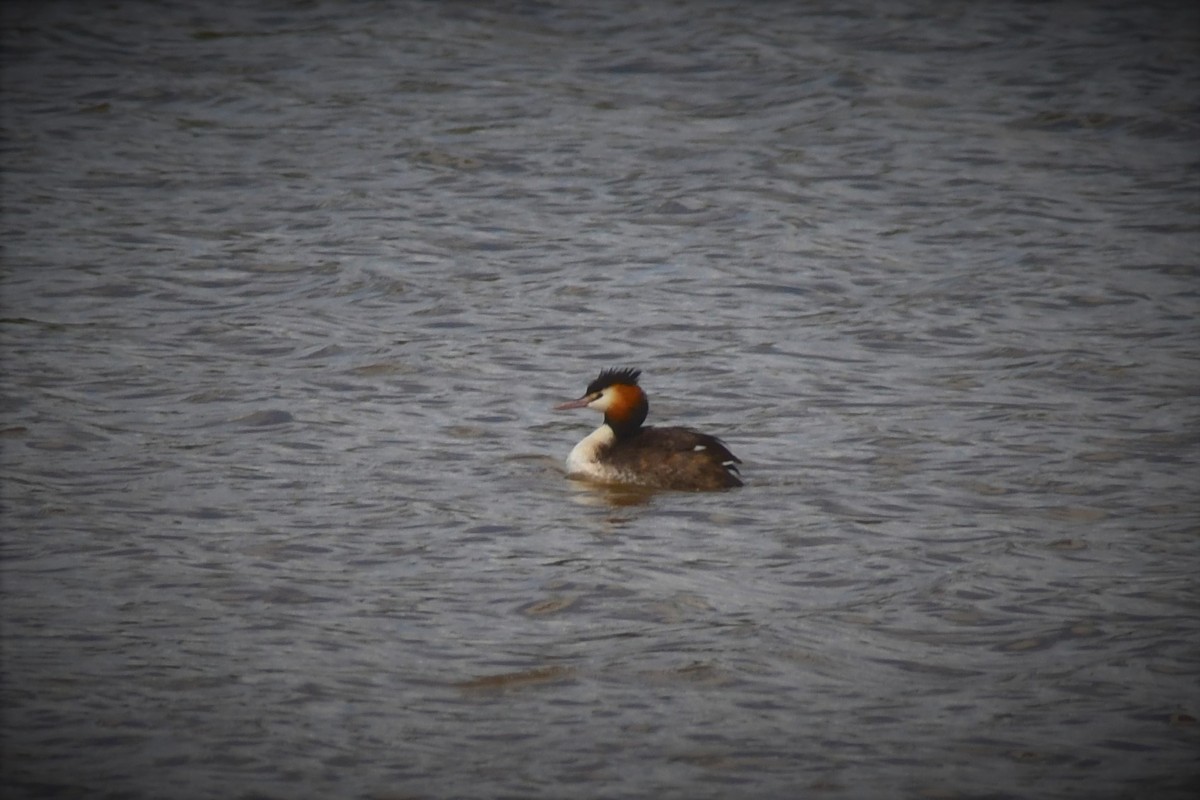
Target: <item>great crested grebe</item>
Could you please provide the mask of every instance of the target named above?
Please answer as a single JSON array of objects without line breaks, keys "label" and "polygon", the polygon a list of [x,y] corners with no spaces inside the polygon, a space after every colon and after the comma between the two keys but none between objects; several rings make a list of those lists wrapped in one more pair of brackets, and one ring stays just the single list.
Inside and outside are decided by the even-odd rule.
[{"label": "great crested grebe", "polygon": [[612,484],[629,484],[661,489],[708,491],[741,486],[737,464],[741,463],[717,437],[683,427],[642,427],[649,408],[646,396],[637,383],[640,373],[638,369],[609,369],[601,372],[579,399],[556,406],[554,411],[586,407],[604,413],[604,423],[574,447],[567,460],[568,476]]}]

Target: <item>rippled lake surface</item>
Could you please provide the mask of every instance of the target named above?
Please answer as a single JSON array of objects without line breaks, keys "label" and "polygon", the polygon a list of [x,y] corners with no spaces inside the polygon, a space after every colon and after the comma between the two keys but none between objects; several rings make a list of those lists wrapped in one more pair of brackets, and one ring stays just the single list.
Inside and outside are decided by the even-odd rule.
[{"label": "rippled lake surface", "polygon": [[[3,4],[2,526],[2,779],[5,798],[1188,798],[1200,785],[1200,15],[1182,3],[720,3],[680,3],[47,3]],[[550,412],[607,366],[641,366],[655,422],[693,425],[722,436],[744,461],[745,488],[727,493],[628,495],[565,480],[564,457],[598,419]]]}]

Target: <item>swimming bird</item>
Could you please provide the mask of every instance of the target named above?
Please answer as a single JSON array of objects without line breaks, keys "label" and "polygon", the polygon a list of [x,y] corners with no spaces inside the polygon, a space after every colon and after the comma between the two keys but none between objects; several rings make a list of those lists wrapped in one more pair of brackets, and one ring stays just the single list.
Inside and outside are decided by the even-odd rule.
[{"label": "swimming bird", "polygon": [[610,484],[625,484],[660,489],[707,491],[743,486],[737,465],[742,462],[717,437],[684,427],[643,426],[649,410],[646,394],[638,384],[639,369],[607,369],[590,383],[582,397],[556,406],[554,411],[588,407],[604,414],[604,423],[574,447],[567,460],[568,477]]}]

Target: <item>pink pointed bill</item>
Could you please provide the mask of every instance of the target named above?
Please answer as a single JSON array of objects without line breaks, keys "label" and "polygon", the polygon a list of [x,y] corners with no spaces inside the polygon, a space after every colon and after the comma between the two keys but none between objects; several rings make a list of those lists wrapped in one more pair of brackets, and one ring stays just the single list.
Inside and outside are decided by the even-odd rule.
[{"label": "pink pointed bill", "polygon": [[568,410],[577,408],[586,407],[593,398],[585,395],[584,397],[558,405],[553,407],[553,410],[559,411],[564,410]]}]

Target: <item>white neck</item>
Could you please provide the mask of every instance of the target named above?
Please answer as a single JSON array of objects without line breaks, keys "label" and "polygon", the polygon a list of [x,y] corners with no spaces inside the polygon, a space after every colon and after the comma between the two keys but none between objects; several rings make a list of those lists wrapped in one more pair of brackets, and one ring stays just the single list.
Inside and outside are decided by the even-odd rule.
[{"label": "white neck", "polygon": [[603,424],[579,442],[571,451],[567,460],[568,475],[591,475],[597,472],[598,455],[601,450],[611,445],[615,440],[615,433],[607,424]]}]

